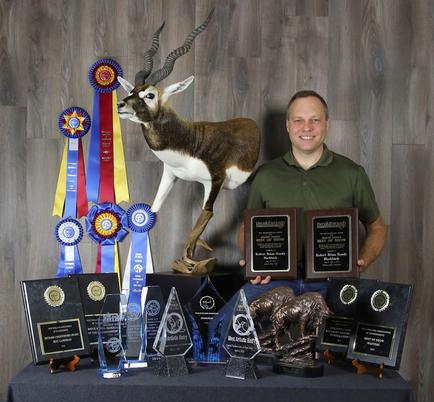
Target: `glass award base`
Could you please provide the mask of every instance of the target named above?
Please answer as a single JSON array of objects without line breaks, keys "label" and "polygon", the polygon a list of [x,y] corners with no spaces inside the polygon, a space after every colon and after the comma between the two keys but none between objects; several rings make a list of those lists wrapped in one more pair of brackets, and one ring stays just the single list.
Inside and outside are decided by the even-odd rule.
[{"label": "glass award base", "polygon": [[177,355],[173,356],[161,356],[155,367],[155,374],[161,376],[181,376],[190,374],[190,369],[184,356],[182,355]]},{"label": "glass award base", "polygon": [[118,370],[112,370],[102,369],[98,369],[97,371],[97,375],[98,377],[108,379],[118,378],[126,371]]},{"label": "glass award base", "polygon": [[124,363],[124,368],[127,369],[145,368],[148,367],[148,362],[139,360],[137,361],[128,361]]},{"label": "glass award base", "polygon": [[229,361],[227,362],[224,374],[227,377],[241,379],[258,379],[259,377],[254,360],[243,358],[231,357]]},{"label": "glass award base", "polygon": [[310,359],[302,360],[301,359],[292,361],[283,359],[279,359],[274,362],[273,367],[273,372],[294,376],[303,377],[319,377],[323,376],[324,368],[323,364]]}]

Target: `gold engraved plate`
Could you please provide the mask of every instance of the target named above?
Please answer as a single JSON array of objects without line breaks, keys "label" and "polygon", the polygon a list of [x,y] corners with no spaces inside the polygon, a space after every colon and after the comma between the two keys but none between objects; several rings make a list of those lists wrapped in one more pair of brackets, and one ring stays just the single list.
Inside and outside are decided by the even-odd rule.
[{"label": "gold engraved plate", "polygon": [[94,301],[100,301],[104,299],[106,292],[104,285],[101,282],[97,281],[93,281],[88,284],[87,289],[88,296]]},{"label": "gold engraved plate", "polygon": [[65,295],[63,289],[56,285],[53,286],[49,286],[45,291],[44,294],[44,298],[48,305],[52,307],[58,307],[62,305],[64,303],[65,299]]}]

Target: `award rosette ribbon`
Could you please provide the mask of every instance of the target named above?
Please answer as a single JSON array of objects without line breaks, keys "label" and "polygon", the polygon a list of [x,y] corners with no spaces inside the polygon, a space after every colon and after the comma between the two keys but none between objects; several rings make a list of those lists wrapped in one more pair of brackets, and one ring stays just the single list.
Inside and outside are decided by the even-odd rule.
[{"label": "award rosette ribbon", "polygon": [[109,202],[94,205],[90,210],[86,218],[86,229],[88,234],[98,245],[98,253],[96,267],[96,273],[109,273],[114,272],[120,274],[119,266],[118,247],[117,242],[121,241],[127,234],[127,217],[125,211],[117,205]]},{"label": "award rosette ribbon", "polygon": [[58,266],[56,277],[61,278],[73,274],[79,274],[83,272],[77,245],[82,240],[83,234],[83,228],[78,220],[71,218],[62,219],[56,226],[55,231],[56,240],[61,244],[61,249]]},{"label": "award rosette ribbon", "polygon": [[94,101],[92,121],[91,139],[89,150],[87,192],[89,200],[95,203],[107,202],[118,203],[129,200],[129,195],[119,116],[117,112],[117,99],[116,90],[119,85],[117,78],[123,74],[120,65],[112,59],[101,59],[92,65],[89,71],[89,81],[94,90]]},{"label": "award rosette ribbon", "polygon": [[141,295],[142,289],[146,284],[146,272],[153,272],[152,260],[148,232],[153,227],[155,220],[155,216],[151,211],[149,205],[142,203],[131,205],[127,212],[127,217],[128,227],[131,233],[131,242],[125,270],[122,289],[128,298],[128,304],[135,304],[140,307],[141,303]]},{"label": "award rosette ribbon", "polygon": [[79,107],[72,107],[65,110],[60,114],[58,123],[60,131],[68,139],[65,143],[58,179],[53,209],[53,216],[66,217],[80,217],[85,216],[88,212],[88,208],[86,190],[86,184],[83,153],[81,138],[88,132],[91,124],[90,118],[87,112],[83,109]]}]

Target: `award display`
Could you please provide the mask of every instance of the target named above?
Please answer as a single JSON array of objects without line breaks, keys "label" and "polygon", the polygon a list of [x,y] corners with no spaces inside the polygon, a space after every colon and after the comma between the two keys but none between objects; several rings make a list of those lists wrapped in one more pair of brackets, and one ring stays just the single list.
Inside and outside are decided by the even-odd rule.
[{"label": "award display", "polygon": [[232,318],[227,330],[223,346],[231,358],[227,363],[225,371],[225,376],[240,379],[245,379],[249,378],[254,379],[258,378],[254,361],[253,359],[261,350],[259,341],[250,312],[246,297],[243,289],[241,289],[234,308]]},{"label": "award display", "polygon": [[119,116],[117,112],[117,99],[116,90],[119,86],[118,77],[122,77],[122,69],[116,61],[109,59],[101,59],[94,63],[89,70],[89,81],[94,90],[94,97],[91,136],[89,148],[87,192],[89,200],[98,203],[109,202],[114,203],[129,202],[129,194]]},{"label": "award display", "polygon": [[149,363],[158,360],[158,356],[153,348],[153,345],[155,341],[162,318],[165,307],[165,304],[160,286],[147,286],[142,289],[142,307],[144,324],[143,329],[144,339],[143,348],[139,357],[141,360],[145,360]]},{"label": "award display", "polygon": [[156,368],[156,374],[163,376],[174,376],[185,375],[190,372],[185,359],[185,355],[192,346],[192,341],[180,302],[175,288],[173,287],[169,296],[159,328],[153,346],[154,348],[161,357]]},{"label": "award display", "polygon": [[58,278],[65,277],[69,275],[83,273],[78,247],[78,243],[82,240],[83,234],[83,228],[78,220],[71,218],[67,218],[60,221],[56,226],[55,231],[55,236],[61,248],[56,277]]},{"label": "award display", "polygon": [[361,281],[358,294],[357,313],[357,322],[353,328],[350,339],[347,357],[369,363],[377,364],[392,368],[399,369],[404,342],[410,306],[412,290],[412,285],[381,282],[380,281]]},{"label": "award display", "polygon": [[121,376],[126,370],[125,366],[127,362],[124,348],[126,343],[128,317],[127,316],[127,300],[124,294],[107,294],[104,300],[98,321],[98,352],[99,368],[96,374],[102,378],[116,378]]},{"label": "award display", "polygon": [[[73,275],[77,278],[80,291],[87,332],[91,352],[97,351],[98,339],[98,320],[100,316],[106,295],[119,293],[119,283],[117,275],[113,273],[98,274],[87,274]],[[118,313],[117,306],[112,312],[106,311],[106,313]]]},{"label": "award display", "polygon": [[82,143],[81,139],[88,131],[91,124],[89,115],[85,110],[79,107],[72,107],[63,111],[59,117],[59,128],[61,132],[66,138],[58,179],[53,209],[53,216],[66,217],[81,217],[86,215],[88,211],[85,174]]},{"label": "award display", "polygon": [[335,209],[309,210],[305,212],[305,228],[306,238],[305,242],[306,254],[306,279],[318,279],[332,277],[359,277],[357,266],[358,250],[358,214],[356,208],[347,208],[345,209]]},{"label": "award display", "polygon": [[221,359],[218,346],[220,343],[220,339],[215,339],[209,340],[208,329],[210,321],[216,316],[221,308],[226,304],[210,280],[208,275],[193,297],[185,307],[188,317],[190,323],[193,340],[193,359],[197,361],[219,362]]},{"label": "award display", "polygon": [[357,318],[357,310],[359,294],[359,290],[361,281],[359,279],[347,278],[330,278],[326,298],[327,305],[333,314],[324,321],[320,327],[316,343],[316,351],[327,351],[342,353],[347,353],[352,329]]},{"label": "award display", "polygon": [[54,279],[21,281],[21,288],[31,349],[34,364],[50,361],[52,359],[62,359],[71,357],[75,355],[89,355],[89,346],[77,278],[60,278]]},{"label": "award display", "polygon": [[275,278],[282,278],[293,279],[297,278],[296,233],[296,210],[293,208],[289,209],[250,209],[245,211],[244,218],[244,222],[246,273],[246,278],[269,275]]},{"label": "award display", "polygon": [[98,244],[98,252],[96,266],[96,273],[109,273],[114,272],[120,275],[118,249],[117,243],[123,239],[127,234],[127,217],[125,212],[122,208],[115,204],[107,202],[94,205],[90,210],[86,218],[86,229],[89,236],[92,240]]}]

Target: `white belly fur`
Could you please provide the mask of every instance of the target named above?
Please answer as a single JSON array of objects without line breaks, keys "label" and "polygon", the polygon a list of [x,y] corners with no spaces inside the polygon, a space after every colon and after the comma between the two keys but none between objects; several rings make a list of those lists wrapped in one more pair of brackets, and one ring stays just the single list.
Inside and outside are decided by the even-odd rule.
[{"label": "white belly fur", "polygon": [[[165,150],[161,151],[153,151],[154,153],[166,166],[177,177],[187,181],[196,181],[204,184],[211,181],[211,176],[205,163],[199,159],[177,152],[169,150]],[[226,179],[222,187],[229,189],[233,189],[245,182],[252,172],[243,171],[234,166],[232,166],[226,170]]]}]

